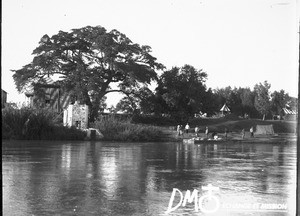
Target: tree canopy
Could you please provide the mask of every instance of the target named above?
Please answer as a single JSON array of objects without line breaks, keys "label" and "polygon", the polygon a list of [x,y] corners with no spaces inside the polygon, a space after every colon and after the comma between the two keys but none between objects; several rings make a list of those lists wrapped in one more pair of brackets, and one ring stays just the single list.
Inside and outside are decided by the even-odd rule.
[{"label": "tree canopy", "polygon": [[146,114],[153,113],[154,111],[155,102],[153,101],[154,97],[153,93],[150,89],[146,87],[142,87],[136,91],[134,91],[130,94],[129,94],[125,97],[124,97],[117,103],[116,107],[116,111],[121,111],[125,113],[134,114]]},{"label": "tree canopy", "polygon": [[13,70],[13,77],[18,91],[23,92],[28,86],[32,86],[36,83],[45,83],[47,77],[59,75],[59,79],[56,83],[60,85],[71,94],[75,95],[77,99],[91,106],[91,115],[92,119],[97,116],[98,111],[101,99],[108,93],[117,91],[127,94],[133,90],[148,84],[152,81],[157,79],[156,71],[165,67],[156,61],[156,58],[151,55],[151,46],[142,46],[133,42],[125,35],[116,30],[108,31],[104,28],[100,26],[93,27],[87,26],[79,29],[74,29],[69,32],[60,31],[51,37],[44,35],[41,39],[38,46],[33,52],[34,57],[32,61],[18,70]]},{"label": "tree canopy", "polygon": [[208,75],[202,70],[196,70],[193,66],[189,65],[184,65],[182,68],[174,67],[170,70],[166,71],[160,76],[157,89],[156,90],[157,94],[161,95],[166,105],[167,109],[168,110],[164,110],[169,114],[174,112],[178,112],[185,113],[188,117],[198,112],[202,109],[204,101],[204,97],[206,90],[205,82]]}]

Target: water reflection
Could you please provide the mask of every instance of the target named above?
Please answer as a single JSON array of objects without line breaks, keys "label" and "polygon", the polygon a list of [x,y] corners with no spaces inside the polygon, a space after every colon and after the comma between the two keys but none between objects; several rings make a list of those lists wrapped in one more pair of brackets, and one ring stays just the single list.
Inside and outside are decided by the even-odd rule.
[{"label": "water reflection", "polygon": [[[176,143],[148,143],[140,144],[93,142],[4,142],[2,146],[3,192],[3,207],[4,215],[165,215],[173,188],[177,188],[181,191],[197,189],[201,191],[202,186],[212,184],[220,189],[218,196],[222,203],[286,203],[288,207],[288,212],[268,212],[264,211],[252,212],[238,211],[216,212],[215,215],[293,215],[295,207],[296,173],[296,144],[286,145],[254,144],[218,144],[200,145]],[[195,212],[191,203],[189,207],[180,207],[173,213],[180,215],[206,215],[201,212]]]}]

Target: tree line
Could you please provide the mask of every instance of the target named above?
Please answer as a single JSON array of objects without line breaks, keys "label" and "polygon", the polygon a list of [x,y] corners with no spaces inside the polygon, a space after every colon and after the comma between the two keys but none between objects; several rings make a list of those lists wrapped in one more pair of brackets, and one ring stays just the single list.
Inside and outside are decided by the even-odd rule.
[{"label": "tree line", "polygon": [[206,114],[209,116],[218,115],[222,106],[225,104],[229,107],[230,111],[238,116],[257,118],[281,118],[284,114],[283,108],[287,107],[292,110],[296,110],[297,104],[297,98],[292,97],[283,90],[271,92],[270,89],[271,85],[266,81],[256,84],[252,90],[248,87],[245,88],[229,87],[213,89],[206,87],[205,82],[207,78],[207,74],[202,70],[198,70],[188,64],[181,68],[175,67],[162,73],[158,80],[158,85],[154,92],[147,88],[141,88],[137,94],[122,98],[116,106],[112,108],[115,112],[120,111],[132,114],[136,113],[140,114],[165,115],[174,117],[179,120],[194,116],[197,114]]},{"label": "tree line", "polygon": [[[179,119],[188,117],[201,112],[211,116],[219,111],[220,107],[225,103],[229,106],[232,112],[238,115],[249,115],[253,117],[258,117],[272,115],[280,115],[282,108],[288,105],[295,108],[297,98],[291,97],[283,90],[270,93],[270,85],[267,81],[255,85],[253,91],[249,88],[233,88],[229,87],[218,89],[207,88],[205,83],[209,75],[201,69],[197,69],[190,65],[185,65],[181,67],[174,67],[169,70],[151,54],[151,47],[146,45],[140,45],[131,41],[126,35],[116,30],[108,31],[100,26],[88,26],[78,29],[73,29],[69,32],[61,31],[52,36],[45,35],[40,39],[38,47],[33,50],[33,58],[31,62],[20,69],[12,70],[16,87],[19,92],[24,92],[38,84],[47,84],[47,77],[60,77],[54,82],[59,86],[75,100],[90,106],[90,120],[94,121],[97,117],[106,107],[105,99],[110,92],[120,92],[126,96],[114,107],[110,108],[113,112],[120,111],[132,114],[140,114],[169,115]],[[149,87],[153,82],[158,86],[152,92]]]}]

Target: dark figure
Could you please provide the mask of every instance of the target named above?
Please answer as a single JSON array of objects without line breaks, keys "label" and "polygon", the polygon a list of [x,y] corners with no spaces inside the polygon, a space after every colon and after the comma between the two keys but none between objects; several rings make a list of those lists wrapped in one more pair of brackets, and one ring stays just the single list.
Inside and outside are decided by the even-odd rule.
[{"label": "dark figure", "polygon": [[225,130],[225,134],[224,132],[225,140],[227,140],[227,134],[228,132],[226,127]]},{"label": "dark figure", "polygon": [[183,125],[180,125],[180,134],[183,135]]},{"label": "dark figure", "polygon": [[217,132],[213,132],[211,136],[211,137],[213,140],[216,135],[217,137]]},{"label": "dark figure", "polygon": [[24,124],[23,128],[22,129],[22,135],[25,136],[27,135],[28,129],[28,125],[30,121],[30,118],[28,118]]}]

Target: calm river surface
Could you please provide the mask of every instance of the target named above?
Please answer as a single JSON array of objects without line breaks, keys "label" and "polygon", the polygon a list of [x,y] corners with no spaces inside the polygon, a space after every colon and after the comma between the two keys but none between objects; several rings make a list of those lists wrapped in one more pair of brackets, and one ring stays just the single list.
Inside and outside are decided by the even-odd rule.
[{"label": "calm river surface", "polygon": [[[28,141],[3,141],[2,148],[3,215],[34,215],[38,216],[47,215],[136,215],[231,215],[295,215],[296,179],[296,144],[212,144],[200,145],[177,143],[121,143],[99,142],[80,142],[68,141],[64,142]],[[217,190],[208,193],[207,188],[209,184]],[[188,190],[196,195],[184,198]],[[166,213],[169,205],[169,214]],[[185,199],[186,205],[182,205]]]}]

